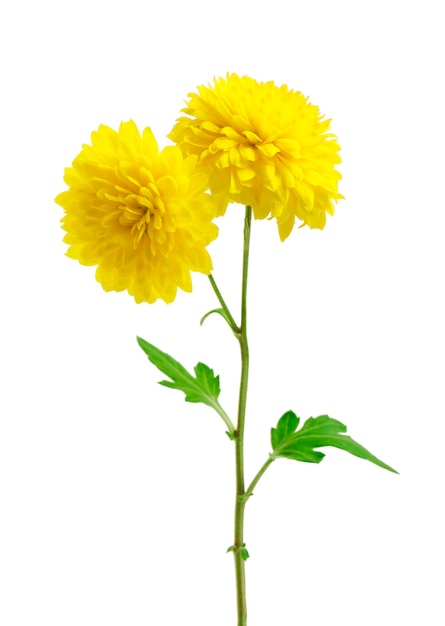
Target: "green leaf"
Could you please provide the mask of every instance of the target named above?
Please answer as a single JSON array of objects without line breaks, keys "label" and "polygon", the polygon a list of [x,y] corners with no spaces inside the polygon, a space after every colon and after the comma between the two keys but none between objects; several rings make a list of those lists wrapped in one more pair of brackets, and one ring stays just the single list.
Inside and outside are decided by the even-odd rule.
[{"label": "green leaf", "polygon": [[245,547],[245,542],[241,547],[237,548],[237,547],[233,545],[229,547],[226,551],[226,553],[231,552],[236,552],[238,549],[240,552],[241,558],[245,561],[250,557],[248,550]]},{"label": "green leaf", "polygon": [[215,313],[215,314],[219,314],[222,318],[223,317],[230,327],[232,327],[232,325],[231,321],[227,315],[226,311],[222,308],[218,308],[210,311],[203,316],[200,321],[200,325],[203,325],[204,321],[211,315]]},{"label": "green leaf", "polygon": [[244,543],[240,550],[241,557],[245,562],[249,557],[250,556],[248,551],[245,547],[245,544]]},{"label": "green leaf", "polygon": [[291,411],[287,411],[279,420],[276,428],[272,428],[271,434],[272,444],[274,450],[287,436],[295,431],[298,426],[300,419]]},{"label": "green leaf", "polygon": [[271,438],[274,458],[282,457],[305,462],[319,463],[324,458],[325,454],[314,449],[329,446],[336,447],[373,463],[391,472],[398,473],[398,472],[372,454],[366,449],[346,434],[347,428],[344,424],[326,415],[308,419],[297,432],[298,418],[290,410],[281,417],[276,428],[271,430]]},{"label": "green leaf", "polygon": [[219,376],[215,376],[213,370],[203,363],[198,363],[194,369],[196,377],[192,376],[180,363],[148,342],[141,338],[137,337],[138,343],[149,359],[157,368],[172,380],[159,381],[161,385],[182,391],[185,395],[185,400],[189,402],[203,403],[214,408],[219,405],[218,400],[220,391]]}]

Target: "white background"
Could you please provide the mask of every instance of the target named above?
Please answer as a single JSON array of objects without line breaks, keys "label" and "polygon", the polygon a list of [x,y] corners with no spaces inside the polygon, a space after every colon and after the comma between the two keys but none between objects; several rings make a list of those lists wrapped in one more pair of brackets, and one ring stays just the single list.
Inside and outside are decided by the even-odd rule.
[{"label": "white background", "polygon": [[[153,129],[162,147],[188,93],[229,70],[299,89],[330,118],[342,147],[343,200],[323,232],[297,228],[283,245],[273,222],[254,222],[249,300],[252,365],[246,436],[246,473],[251,479],[269,453],[269,429],[290,407],[304,418],[326,413],[346,423],[352,436],[400,472],[400,477],[333,449],[320,466],[277,460],[259,484],[246,512],[249,626],[345,626],[444,625],[443,483],[444,389],[444,155],[443,32],[440,2],[250,1],[89,2],[18,2],[2,10],[1,263],[3,301],[1,332],[2,381],[0,447],[0,623],[4,626],[177,626],[235,626],[233,563],[225,551],[232,541],[233,448],[218,417],[205,407],[184,403],[182,395],[155,384],[162,378],[135,344],[137,334],[172,354],[190,368],[202,359],[221,375],[223,404],[233,415],[239,369],[237,345],[221,319],[213,315],[201,329],[197,320],[216,303],[205,276],[195,276],[193,295],[181,294],[173,304],[138,305],[125,293],[104,294],[93,272],[66,257],[59,221],[63,212],[52,200],[64,187],[63,172],[101,122],[114,127],[130,118]],[[210,247],[218,282],[235,311],[238,305],[242,207],[232,206],[220,225],[220,238]]]}]

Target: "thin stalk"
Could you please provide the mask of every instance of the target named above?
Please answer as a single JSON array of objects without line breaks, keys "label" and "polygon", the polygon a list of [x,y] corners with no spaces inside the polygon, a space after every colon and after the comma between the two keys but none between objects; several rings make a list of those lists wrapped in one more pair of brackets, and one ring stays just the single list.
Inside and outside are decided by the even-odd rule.
[{"label": "thin stalk", "polygon": [[232,316],[218,287],[214,279],[212,274],[209,274],[208,278],[220,304],[226,315],[228,320],[231,327],[234,332],[238,333],[240,330]]},{"label": "thin stalk", "polygon": [[218,402],[217,401],[212,405],[215,410],[220,416],[223,420],[226,425],[231,436],[235,437],[235,428],[230,418]]},{"label": "thin stalk", "polygon": [[244,512],[246,503],[244,477],[244,432],[249,370],[249,350],[247,336],[247,286],[252,209],[247,205],[245,214],[242,281],[241,308],[241,320],[240,331],[237,336],[240,344],[241,356],[241,372],[238,409],[238,417],[235,442],[236,476],[236,489],[234,535],[234,542],[233,549],[235,564],[237,603],[238,626],[246,626],[247,622],[246,589],[245,576],[244,543]]},{"label": "thin stalk", "polygon": [[[244,525],[244,515],[245,505],[250,493],[250,488],[246,495],[244,476],[244,432],[249,370],[249,350],[247,336],[247,287],[252,211],[251,206],[246,206],[244,225],[243,261],[242,272],[241,313],[241,323],[239,327],[230,312],[220,291],[212,275],[209,275],[209,280],[232,330],[239,341],[241,353],[241,371],[236,432],[234,431],[236,471],[236,492],[234,530],[234,543],[229,550],[233,551],[235,564],[236,587],[238,626],[247,626],[246,587],[245,576]],[[255,478],[251,485],[252,490],[271,461],[270,459]],[[221,414],[231,433],[230,420],[226,414]]]},{"label": "thin stalk", "polygon": [[276,458],[271,455],[268,459],[263,465],[258,472],[250,484],[246,491],[246,499],[252,495],[253,495],[253,491],[255,488],[260,479],[263,475],[267,469],[275,459]]}]

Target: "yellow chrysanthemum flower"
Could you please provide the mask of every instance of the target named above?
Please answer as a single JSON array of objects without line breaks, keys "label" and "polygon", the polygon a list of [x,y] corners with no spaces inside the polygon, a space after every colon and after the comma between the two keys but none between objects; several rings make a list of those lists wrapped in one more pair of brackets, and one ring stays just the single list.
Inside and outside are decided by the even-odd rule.
[{"label": "yellow chrysanthemum flower", "polygon": [[138,302],[153,302],[161,298],[168,303],[174,300],[178,287],[190,293],[192,287],[190,270],[209,274],[213,263],[205,247],[217,237],[218,228],[211,222],[216,213],[213,198],[207,192],[207,176],[195,171],[196,157],[184,157],[178,147],[170,146],[160,151],[151,129],[145,128],[141,136],[133,120],[121,124],[118,132],[104,125],[92,134],[92,145],[84,145],[70,168],[66,169],[64,180],[70,188],[55,199],[65,210],[66,214],[62,221],[66,234],[64,241],[70,245],[67,255],[85,265],[97,265],[96,277],[106,291],[128,291]]},{"label": "yellow chrysanthemum flower", "polygon": [[215,79],[213,87],[200,86],[197,94],[191,93],[186,107],[181,110],[190,117],[180,117],[169,136],[181,149],[185,155],[196,155],[199,159],[198,166],[209,175],[209,187],[217,202],[219,215],[223,215],[230,201],[252,206],[255,218],[273,217],[277,219],[280,237],[283,241],[293,229],[296,217],[312,228],[323,228],[326,222],[326,213],[334,214],[334,202],[342,197],[338,192],[338,180],[342,177],[334,168],[341,160],[338,153],[340,148],[334,135],[329,133],[330,120],[324,120],[317,107],[311,104],[301,93],[291,90],[285,85],[278,87],[272,82],[259,83],[248,77],[229,73],[225,79]]}]

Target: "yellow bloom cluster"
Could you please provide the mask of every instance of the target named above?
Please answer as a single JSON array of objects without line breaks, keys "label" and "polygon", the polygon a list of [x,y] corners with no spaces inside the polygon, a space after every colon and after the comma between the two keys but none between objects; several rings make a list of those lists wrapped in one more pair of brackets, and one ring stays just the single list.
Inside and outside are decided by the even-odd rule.
[{"label": "yellow bloom cluster", "polygon": [[259,82],[248,77],[229,74],[224,78],[214,79],[214,85],[198,87],[198,93],[189,94],[187,104],[169,136],[178,145],[167,147],[160,151],[151,130],[146,127],[141,135],[133,121],[122,123],[118,131],[102,125],[92,135],[92,145],[85,145],[64,176],[69,189],[55,198],[64,209],[63,227],[66,233],[64,240],[69,246],[67,255],[85,265],[97,265],[96,277],[106,291],[128,291],[138,302],[173,301],[179,288],[192,291],[191,270],[209,275],[213,264],[206,248],[217,235],[218,230],[212,219],[224,214],[229,202],[251,205],[256,219],[276,218],[281,241],[289,236],[297,219],[312,228],[324,228],[327,213],[334,214],[334,203],[342,197],[338,191],[339,172],[334,168],[341,161],[336,137],[329,132],[330,124],[302,94],[270,82]]},{"label": "yellow bloom cluster", "polygon": [[210,274],[212,263],[206,247],[217,235],[218,229],[212,221],[216,215],[213,198],[207,192],[207,176],[195,170],[196,157],[184,157],[178,147],[170,146],[160,151],[151,130],[146,127],[141,136],[133,120],[121,124],[118,132],[102,124],[92,135],[92,145],[85,145],[69,169],[65,171],[65,181],[70,188],[55,199],[64,209],[63,228],[67,232],[64,241],[70,245],[67,255],[85,265],[97,265],[96,277],[106,291],[128,291],[138,303],[145,301],[151,303],[159,299],[169,302],[174,300],[178,287],[189,292],[192,288],[190,270]]},{"label": "yellow bloom cluster", "polygon": [[289,89],[285,85],[278,87],[272,82],[259,83],[250,77],[228,74],[226,78],[215,79],[213,87],[200,86],[197,94],[191,93],[186,107],[182,110],[189,117],[180,117],[169,136],[181,149],[184,155],[197,155],[199,170],[209,175],[209,187],[217,202],[219,215],[223,215],[230,201],[252,206],[255,218],[260,219],[271,217],[276,218],[281,240],[285,239],[293,229],[296,217],[312,228],[323,228],[326,222],[326,213],[334,214],[334,202],[342,197],[338,192],[338,180],[342,177],[333,167],[341,161],[338,153],[340,148],[334,135],[329,133],[330,121],[322,118],[317,107],[313,106],[301,93]]}]

